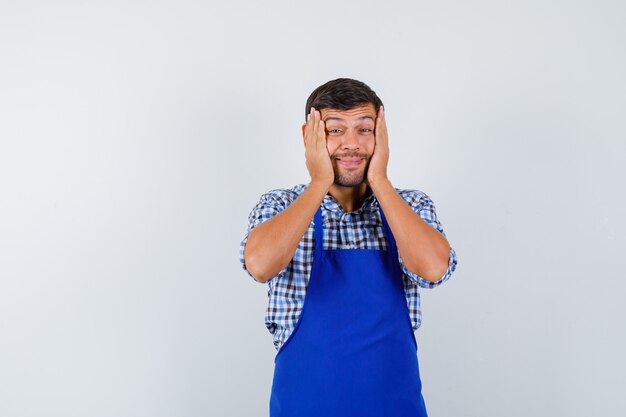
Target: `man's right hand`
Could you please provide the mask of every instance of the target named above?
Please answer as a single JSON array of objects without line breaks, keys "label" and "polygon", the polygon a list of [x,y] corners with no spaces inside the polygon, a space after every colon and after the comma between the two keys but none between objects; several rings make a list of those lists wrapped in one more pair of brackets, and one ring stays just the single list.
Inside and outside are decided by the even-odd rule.
[{"label": "man's right hand", "polygon": [[325,123],[321,118],[321,113],[312,107],[308,116],[304,134],[306,166],[311,177],[312,182],[317,182],[326,186],[329,188],[334,182],[334,171],[329,153],[327,148],[326,139]]}]

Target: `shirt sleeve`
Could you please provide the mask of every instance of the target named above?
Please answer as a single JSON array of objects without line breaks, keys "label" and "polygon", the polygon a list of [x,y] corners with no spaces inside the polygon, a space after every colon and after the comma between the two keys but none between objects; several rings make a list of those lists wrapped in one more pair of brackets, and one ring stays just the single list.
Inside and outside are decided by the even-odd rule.
[{"label": "shirt sleeve", "polygon": [[[433,201],[424,193],[416,191],[411,191],[402,196],[411,207],[424,221],[437,230],[446,238],[446,235],[436,214],[436,210]],[[412,281],[416,283],[423,288],[433,288],[438,286],[449,279],[456,268],[457,264],[457,254],[451,246],[447,271],[436,281],[432,282],[408,270],[399,254],[399,258],[401,267],[405,275]]]},{"label": "shirt sleeve", "polygon": [[[246,245],[250,231],[255,227],[279,213],[286,207],[284,199],[282,199],[275,195],[275,192],[268,192],[270,193],[263,194],[248,216],[248,225],[243,239],[240,245],[239,254],[240,262],[244,270],[254,279],[254,276],[249,271],[246,266],[244,256],[245,245]],[[272,279],[284,274],[288,266],[288,265],[277,274]]]}]

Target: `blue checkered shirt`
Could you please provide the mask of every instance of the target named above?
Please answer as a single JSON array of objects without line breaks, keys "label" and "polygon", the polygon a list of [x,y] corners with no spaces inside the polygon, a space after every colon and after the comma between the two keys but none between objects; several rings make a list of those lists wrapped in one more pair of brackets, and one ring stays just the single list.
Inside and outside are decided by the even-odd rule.
[{"label": "blue checkered shirt", "polygon": [[[289,264],[275,276],[268,281],[268,304],[265,316],[265,325],[273,337],[274,347],[278,350],[290,335],[296,324],[303,306],[314,254],[314,223],[312,219],[309,227],[303,236]],[[368,249],[387,250],[387,244],[383,224],[378,208],[378,201],[368,188],[369,193],[360,208],[352,212],[344,212],[336,200],[328,193],[321,204],[324,233],[323,249]],[[289,189],[277,189],[264,194],[249,215],[247,230],[239,250],[240,260],[244,270],[252,277],[246,267],[244,259],[244,250],[250,230],[261,223],[279,213],[287,207],[305,190],[308,185],[301,184]],[[410,318],[414,331],[421,326],[421,316],[419,287],[433,288],[448,280],[456,268],[457,260],[455,252],[451,247],[447,271],[437,281],[431,282],[407,269],[399,255],[399,261],[403,271],[403,280]],[[423,220],[446,236],[440,223],[437,218],[434,204],[426,194],[418,190],[403,190],[395,190]]]}]

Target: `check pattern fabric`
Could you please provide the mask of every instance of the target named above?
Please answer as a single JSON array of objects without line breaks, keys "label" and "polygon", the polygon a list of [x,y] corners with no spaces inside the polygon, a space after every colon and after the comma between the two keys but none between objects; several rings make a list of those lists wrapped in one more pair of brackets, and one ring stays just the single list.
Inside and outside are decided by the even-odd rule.
[{"label": "check pattern fabric", "polygon": [[[277,351],[287,339],[296,325],[303,306],[312,265],[315,241],[314,236],[314,224],[313,220],[304,234],[289,264],[275,276],[268,281],[268,304],[265,315],[265,325],[273,337],[273,345]],[[322,214],[324,233],[323,249],[368,249],[387,250],[388,243],[386,239],[378,202],[369,188],[368,193],[361,207],[352,212],[344,212],[337,201],[328,193],[322,203]],[[301,184],[289,189],[276,189],[262,195],[260,199],[249,214],[247,230],[240,245],[239,256],[243,269],[253,278],[245,266],[244,251],[250,230],[279,213],[290,205],[309,185]],[[419,288],[433,288],[448,280],[456,268],[457,258],[455,251],[451,247],[447,271],[436,281],[431,282],[407,269],[399,255],[399,260],[403,273],[403,280],[408,309],[413,329],[417,330],[421,326],[422,319]],[[395,190],[419,216],[445,236],[446,235],[437,217],[434,204],[426,194],[418,190],[405,190]]]}]

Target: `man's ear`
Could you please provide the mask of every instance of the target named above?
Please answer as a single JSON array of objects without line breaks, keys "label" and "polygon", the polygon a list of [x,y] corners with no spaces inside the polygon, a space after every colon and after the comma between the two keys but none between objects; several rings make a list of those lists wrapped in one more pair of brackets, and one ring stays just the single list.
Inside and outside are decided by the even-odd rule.
[{"label": "man's ear", "polygon": [[302,133],[303,143],[306,148],[305,136],[305,132],[307,124],[305,123],[303,123],[302,126]]}]

